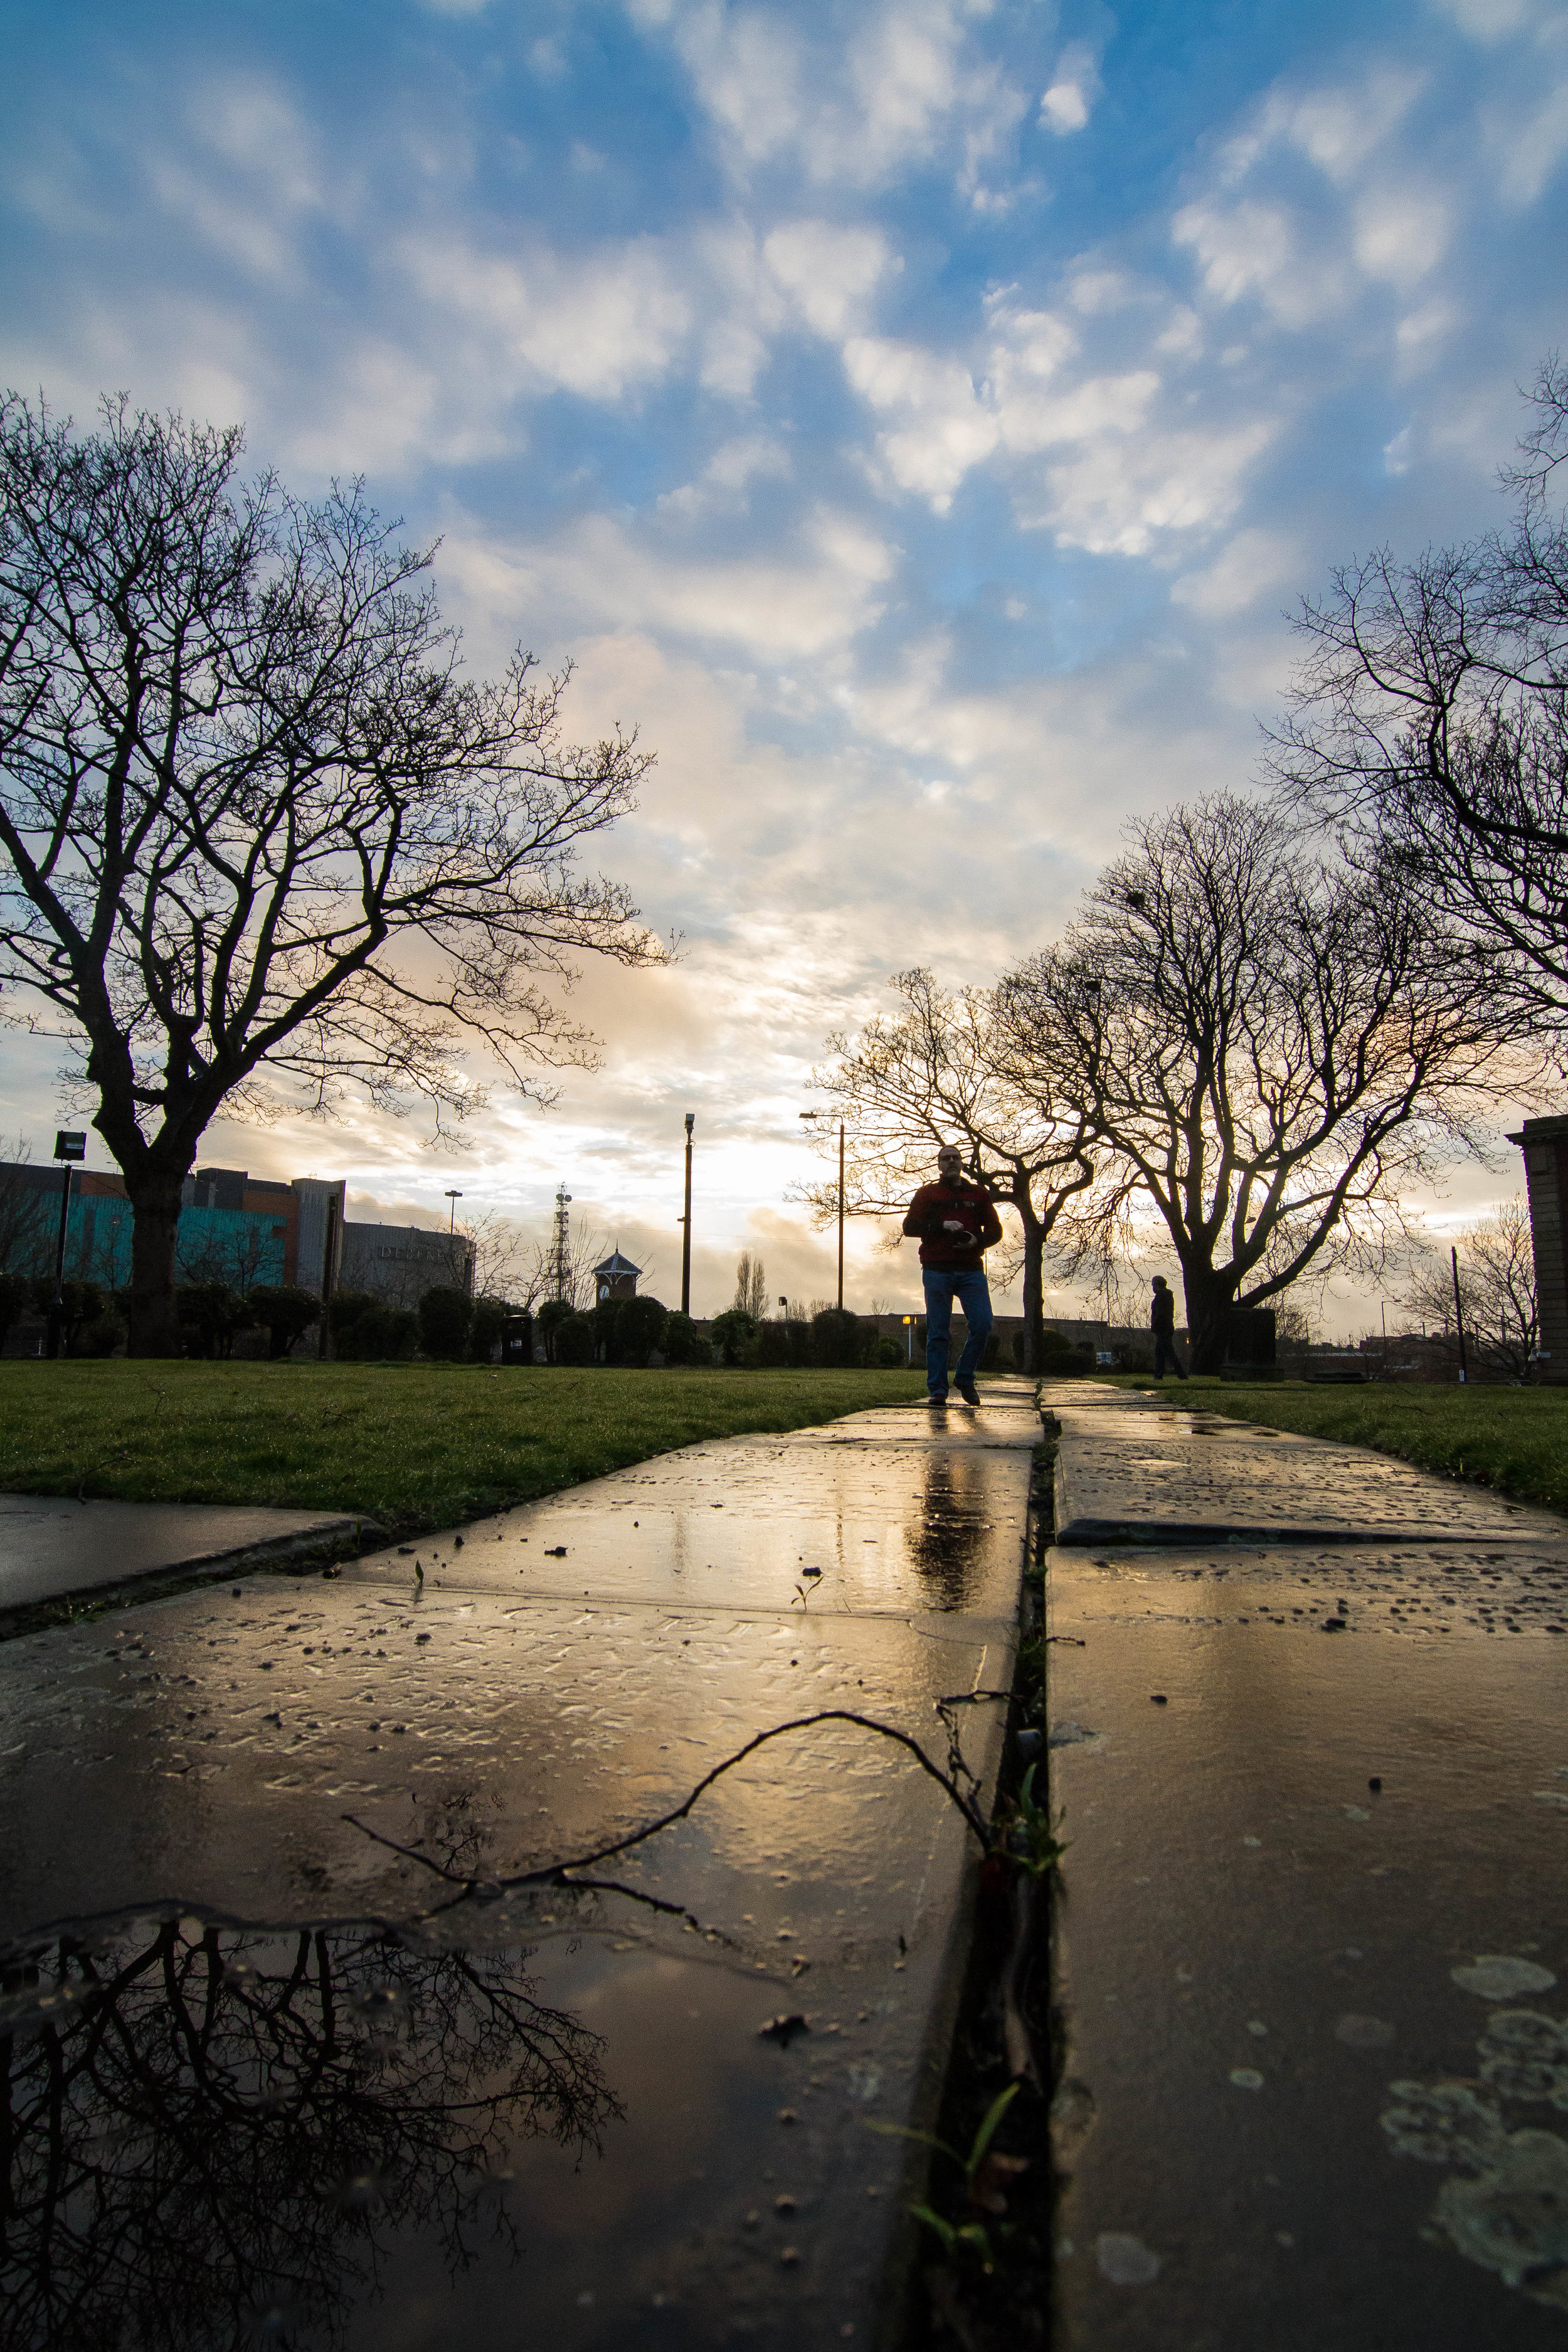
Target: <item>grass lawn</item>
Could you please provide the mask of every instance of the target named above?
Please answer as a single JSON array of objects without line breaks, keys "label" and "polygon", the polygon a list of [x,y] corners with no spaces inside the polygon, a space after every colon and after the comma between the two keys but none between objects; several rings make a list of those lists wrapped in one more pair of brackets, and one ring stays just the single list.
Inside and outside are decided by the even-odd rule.
[{"label": "grass lawn", "polygon": [[[1163,1391],[1218,1412],[1297,1433],[1362,1445],[1405,1459],[1423,1468],[1491,1487],[1509,1497],[1568,1513],[1568,1389],[1376,1384],[1346,1388],[1285,1381],[1251,1386],[1194,1377],[1184,1385],[1167,1380]],[[1148,1390],[1148,1379],[1126,1374],[1110,1384]]]},{"label": "grass lawn", "polygon": [[362,1512],[398,1529],[440,1526],[518,1502],[709,1437],[795,1429],[879,1404],[911,1402],[924,1393],[921,1371],[495,1369],[480,1366],[110,1361],[53,1364],[20,1360],[0,1363],[0,1490],[144,1500],[261,1505]]}]

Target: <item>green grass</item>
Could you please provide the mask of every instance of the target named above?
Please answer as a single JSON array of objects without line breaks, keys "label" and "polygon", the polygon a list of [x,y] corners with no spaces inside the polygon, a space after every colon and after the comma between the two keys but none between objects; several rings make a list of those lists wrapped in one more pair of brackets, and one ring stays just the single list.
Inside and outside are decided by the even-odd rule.
[{"label": "green grass", "polygon": [[[1163,1390],[1217,1412],[1300,1433],[1362,1445],[1405,1459],[1420,1467],[1486,1486],[1514,1499],[1568,1513],[1568,1389],[1380,1384],[1342,1388],[1287,1381],[1252,1385],[1194,1378],[1184,1385],[1167,1380]],[[1148,1389],[1149,1380],[1132,1375],[1116,1377],[1111,1385]]]},{"label": "green grass", "polygon": [[0,1490],[169,1502],[235,1503],[363,1513],[392,1528],[436,1527],[531,1498],[705,1438],[801,1428],[879,1404],[910,1402],[923,1393],[923,1376],[904,1370],[733,1371],[542,1369],[492,1370],[490,1367],[110,1361],[53,1365],[21,1360],[0,1364]]}]

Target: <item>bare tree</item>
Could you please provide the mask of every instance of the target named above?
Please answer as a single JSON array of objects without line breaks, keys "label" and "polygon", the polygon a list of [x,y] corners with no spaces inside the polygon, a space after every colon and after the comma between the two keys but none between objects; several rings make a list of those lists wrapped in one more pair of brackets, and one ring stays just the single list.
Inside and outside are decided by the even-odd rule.
[{"label": "bare tree", "polygon": [[[1087,1130],[1080,1113],[1058,1108],[1043,1068],[1031,1064],[1029,1088],[1019,1087],[1007,1060],[1009,1041],[998,1029],[995,1001],[989,991],[941,991],[927,970],[918,968],[893,976],[901,1008],[890,1017],[877,1016],[856,1039],[836,1032],[828,1042],[838,1060],[813,1074],[846,1126],[846,1209],[850,1215],[883,1215],[904,1209],[914,1187],[931,1179],[933,1150],[947,1142],[960,1143],[974,1180],[1020,1220],[1016,1268],[1022,1268],[1026,1370],[1039,1370],[1043,1349],[1043,1270],[1046,1253],[1065,1208],[1093,1181],[1094,1169],[1083,1145]],[[837,1214],[837,1181],[804,1189],[819,1224]]]},{"label": "bare tree", "polygon": [[1408,887],[1503,951],[1498,975],[1520,988],[1557,1030],[1568,1023],[1568,525],[1549,501],[1556,467],[1568,457],[1568,367],[1555,355],[1543,364],[1531,396],[1535,418],[1504,481],[1519,498],[1513,528],[1458,548],[1431,549],[1406,562],[1384,548],[1334,572],[1327,597],[1304,604],[1297,625],[1308,643],[1289,713],[1274,737],[1274,771],[1291,796],[1337,824],[1351,852],[1371,866],[1398,863]]},{"label": "bare tree", "polygon": [[355,1086],[381,1108],[465,1116],[485,1099],[459,1050],[477,1044],[521,1087],[538,1093],[537,1068],[591,1058],[591,1039],[563,1018],[552,994],[583,950],[634,965],[659,959],[623,887],[578,867],[582,846],[627,809],[648,758],[625,732],[581,748],[563,737],[564,673],[541,682],[522,652],[496,682],[468,679],[426,582],[430,552],[402,548],[355,486],[308,505],[267,475],[240,482],[241,436],[104,404],[102,430],[87,437],[12,394],[0,411],[0,978],[37,1006],[37,1024],[70,1042],[134,1210],[132,1349],[153,1354],[177,1347],[173,1284],[180,1186],[219,1107],[262,1116],[284,1104],[321,1111]]},{"label": "bare tree", "polygon": [[1026,962],[1002,991],[1016,1083],[1038,1086],[1048,1106],[1076,1105],[1090,1141],[1112,1163],[1098,1211],[1101,1224],[1146,1201],[1163,1218],[1182,1270],[1195,1370],[1221,1370],[1231,1307],[1263,1305],[1306,1275],[1341,1266],[1372,1274],[1403,1225],[1398,1190],[1457,1150],[1480,1150],[1483,1120],[1503,1088],[1527,1089],[1531,1066],[1520,1044],[1527,1016],[1500,1003],[1484,954],[1441,926],[1394,874],[1367,877],[1323,862],[1278,809],[1216,794],[1131,828],[1133,847],[1102,875],[1060,945]]},{"label": "bare tree", "polygon": [[760,1256],[753,1259],[749,1252],[742,1252],[737,1261],[735,1295],[732,1303],[734,1307],[751,1316],[753,1320],[760,1321],[765,1317],[769,1302],[767,1291],[764,1263]]},{"label": "bare tree", "polygon": [[1525,1200],[1518,1196],[1454,1237],[1453,1242],[1431,1246],[1417,1258],[1398,1297],[1406,1312],[1419,1318],[1426,1338],[1438,1339],[1456,1366],[1459,1360],[1451,1246],[1458,1251],[1460,1299],[1468,1366],[1497,1378],[1525,1382],[1538,1378],[1539,1308],[1531,1222]]}]

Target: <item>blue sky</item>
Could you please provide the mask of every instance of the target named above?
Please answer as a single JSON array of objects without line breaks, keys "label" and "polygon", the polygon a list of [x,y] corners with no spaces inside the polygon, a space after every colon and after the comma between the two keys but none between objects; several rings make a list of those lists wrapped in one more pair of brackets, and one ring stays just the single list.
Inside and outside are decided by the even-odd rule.
[{"label": "blue sky", "polygon": [[[762,1247],[776,1289],[823,1291],[830,1260],[786,1201],[809,1069],[830,1026],[854,1026],[906,962],[978,981],[1054,934],[1130,814],[1215,784],[1246,785],[1292,658],[1284,611],[1356,549],[1462,536],[1502,519],[1495,481],[1519,425],[1517,388],[1563,337],[1568,16],[1527,0],[1349,5],[724,5],[714,0],[569,5],[84,6],[13,11],[0,114],[4,375],[86,418],[104,388],[248,428],[250,453],[306,489],[353,473],[419,538],[440,536],[439,593],[481,667],[516,643],[577,662],[576,725],[637,719],[660,762],[606,861],[687,952],[664,976],[586,975],[577,1001],[606,1039],[605,1065],[545,1118],[498,1097],[460,1161],[368,1112],[330,1130],[215,1129],[207,1159],[280,1173],[342,1173],[374,1202],[441,1214],[443,1189],[539,1219],[557,1180],[674,1285],[679,1114],[700,1118],[699,1304],[721,1304],[739,1246]],[[55,1113],[49,1061],[10,1040],[3,1116],[42,1139]],[[864,1234],[851,1289],[902,1302],[910,1271]],[[1514,1190],[1513,1170],[1462,1179],[1457,1205]]]}]

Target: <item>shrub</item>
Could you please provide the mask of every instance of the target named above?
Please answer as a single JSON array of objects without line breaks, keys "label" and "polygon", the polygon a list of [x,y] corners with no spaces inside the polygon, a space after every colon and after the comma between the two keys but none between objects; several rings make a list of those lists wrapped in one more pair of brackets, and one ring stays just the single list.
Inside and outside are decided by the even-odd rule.
[{"label": "shrub", "polygon": [[878,1337],[873,1362],[879,1367],[888,1369],[897,1368],[904,1364],[906,1353],[904,1347],[898,1341],[889,1337]]},{"label": "shrub", "polygon": [[269,1360],[286,1359],[297,1340],[321,1319],[321,1300],[310,1291],[298,1286],[260,1286],[251,1292],[248,1303],[253,1317],[268,1331]]},{"label": "shrub", "polygon": [[548,1363],[559,1361],[556,1346],[558,1332],[574,1311],[569,1302],[558,1298],[543,1301],[537,1311],[536,1323]]},{"label": "shrub", "polygon": [[753,1360],[761,1366],[773,1368],[790,1366],[795,1360],[792,1346],[792,1333],[803,1327],[780,1320],[769,1320],[761,1323],[754,1344]]},{"label": "shrub", "polygon": [[505,1302],[490,1296],[474,1299],[468,1339],[468,1355],[471,1361],[481,1363],[489,1362],[501,1340],[504,1324],[508,1317],[517,1312]]},{"label": "shrub", "polygon": [[0,1349],[3,1348],[12,1328],[26,1309],[32,1297],[32,1285],[22,1276],[13,1274],[0,1275]]},{"label": "shrub", "polygon": [[418,1318],[410,1311],[388,1307],[369,1294],[361,1292],[338,1292],[329,1304],[328,1314],[337,1356],[343,1360],[405,1360],[412,1357],[421,1337]]},{"label": "shrub", "polygon": [[745,1360],[757,1339],[759,1326],[757,1320],[744,1309],[731,1307],[712,1319],[711,1331],[713,1340],[720,1349],[722,1364],[732,1367]]},{"label": "shrub", "polygon": [[595,1359],[596,1343],[593,1322],[587,1315],[573,1312],[560,1324],[555,1335],[555,1360],[562,1365],[576,1366],[592,1364]]},{"label": "shrub", "polygon": [[850,1310],[833,1307],[823,1309],[811,1319],[812,1356],[816,1364],[826,1367],[857,1366],[861,1360],[863,1339],[858,1318]]},{"label": "shrub", "polygon": [[[61,1351],[67,1355],[77,1352],[76,1342],[84,1327],[93,1324],[106,1313],[107,1302],[100,1286],[93,1282],[68,1280],[61,1285]],[[47,1317],[52,1313],[55,1287],[53,1276],[37,1277],[30,1286],[35,1308]]]},{"label": "shrub", "polygon": [[661,1301],[650,1296],[636,1296],[618,1302],[620,1312],[616,1329],[621,1360],[645,1367],[652,1351],[661,1348],[668,1315]]},{"label": "shrub", "polygon": [[466,1355],[473,1316],[473,1300],[467,1291],[446,1286],[437,1286],[426,1290],[419,1301],[417,1312],[420,1344],[426,1356],[440,1361],[461,1361]]},{"label": "shrub", "polygon": [[624,1344],[622,1326],[623,1309],[630,1302],[613,1296],[598,1301],[589,1312],[589,1318],[595,1333],[596,1360],[607,1365],[617,1365],[623,1360]]},{"label": "shrub", "polygon": [[714,1358],[711,1342],[699,1330],[691,1318],[679,1310],[671,1310],[667,1315],[660,1348],[667,1365],[692,1365],[711,1366]]}]

